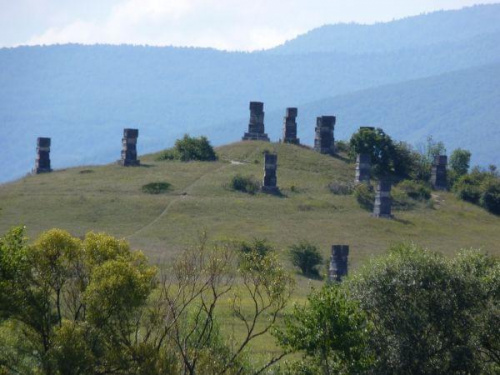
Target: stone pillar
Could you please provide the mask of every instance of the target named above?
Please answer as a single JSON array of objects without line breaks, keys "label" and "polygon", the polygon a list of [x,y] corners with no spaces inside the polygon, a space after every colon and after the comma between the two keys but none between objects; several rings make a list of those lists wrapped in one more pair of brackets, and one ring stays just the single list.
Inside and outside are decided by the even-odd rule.
[{"label": "stone pillar", "polygon": [[283,134],[283,142],[286,143],[296,144],[300,144],[300,140],[297,137],[297,126],[296,119],[298,111],[297,108],[286,108],[286,116],[284,117]]},{"label": "stone pillar", "polygon": [[338,282],[342,281],[343,277],[347,276],[348,272],[348,265],[349,245],[333,245],[331,249],[331,257],[329,269],[329,280]]},{"label": "stone pillar", "polygon": [[317,124],[315,130],[315,138],[314,149],[319,152],[323,154],[327,154],[332,155],[335,153],[334,140],[334,128],[336,120],[335,116],[322,116],[317,118]]},{"label": "stone pillar", "polygon": [[121,159],[117,162],[123,166],[140,166],[140,160],[137,160],[137,147],[138,129],[124,129],[124,134],[122,140],[122,144]]},{"label": "stone pillar", "polygon": [[432,187],[437,190],[447,190],[447,155],[440,155],[435,157],[432,167],[431,182]]},{"label": "stone pillar", "polygon": [[278,193],[279,189],[277,186],[277,178],[276,174],[277,168],[277,154],[267,153],[267,152],[263,155],[265,156],[264,171],[264,176],[262,190],[263,192],[274,193]]},{"label": "stone pillar", "polygon": [[391,208],[392,206],[392,199],[390,194],[392,185],[391,181],[387,180],[380,180],[376,188],[374,209],[373,214],[374,217],[385,218],[392,218]]},{"label": "stone pillar", "polygon": [[51,169],[50,154],[51,138],[38,137],[37,140],[37,155],[35,163],[35,167],[33,171],[36,174],[51,172],[53,170]]},{"label": "stone pillar", "polygon": [[355,182],[356,184],[361,183],[365,183],[370,184],[371,164],[371,156],[368,154],[358,154],[356,161],[356,167]]},{"label": "stone pillar", "polygon": [[263,109],[264,105],[262,102],[250,102],[250,119],[247,133],[245,133],[242,139],[245,140],[255,140],[268,141],[269,143],[269,138],[265,132],[264,125],[264,113]]}]

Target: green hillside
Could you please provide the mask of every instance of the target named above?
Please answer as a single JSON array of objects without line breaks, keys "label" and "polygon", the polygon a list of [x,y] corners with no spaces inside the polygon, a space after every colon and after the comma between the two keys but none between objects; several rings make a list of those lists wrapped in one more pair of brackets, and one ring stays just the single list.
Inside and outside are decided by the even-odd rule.
[{"label": "green hillside", "polygon": [[[356,267],[369,256],[381,253],[392,243],[411,240],[448,254],[464,247],[480,247],[492,253],[500,253],[499,239],[500,218],[489,214],[480,208],[458,200],[450,193],[435,193],[433,209],[422,204],[409,211],[395,211],[395,220],[376,219],[360,208],[352,195],[333,195],[327,185],[334,181],[350,182],[354,176],[354,166],[343,159],[321,155],[309,149],[290,145],[255,142],[241,142],[217,148],[220,158],[219,162],[178,162],[156,161],[156,154],[141,157],[143,167],[125,168],[114,164],[58,170],[50,174],[31,176],[0,186],[0,231],[4,232],[13,225],[25,224],[32,239],[41,231],[54,227],[66,229],[74,235],[82,235],[88,231],[103,231],[128,240],[136,248],[141,248],[156,261],[165,262],[184,247],[196,241],[197,233],[206,230],[212,239],[227,238],[248,239],[267,237],[280,251],[303,238],[318,244],[327,258],[331,244],[349,244],[351,248],[350,265]],[[231,191],[225,186],[235,174],[252,175],[261,180],[263,172],[263,150],[275,150],[278,154],[278,182],[284,197],[269,196],[261,193],[254,195]],[[173,188],[165,194],[151,195],[140,191],[143,184],[162,181],[170,182]]]}]

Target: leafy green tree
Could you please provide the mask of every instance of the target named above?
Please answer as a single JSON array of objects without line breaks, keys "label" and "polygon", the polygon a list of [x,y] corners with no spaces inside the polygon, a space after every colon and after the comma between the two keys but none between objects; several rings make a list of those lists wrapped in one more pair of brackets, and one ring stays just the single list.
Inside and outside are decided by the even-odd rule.
[{"label": "leafy green tree", "polygon": [[471,152],[470,151],[458,148],[458,149],[454,150],[450,156],[449,165],[451,169],[456,175],[458,177],[464,176],[468,172],[470,165]]},{"label": "leafy green tree", "polygon": [[213,161],[217,160],[217,156],[207,137],[203,136],[199,137],[190,137],[187,133],[183,138],[176,141],[173,149],[168,150],[161,154],[159,158],[161,160],[174,160],[189,161],[193,160],[200,161]]},{"label": "leafy green tree", "polygon": [[439,373],[456,374],[498,371],[498,345],[492,344],[500,339],[499,329],[490,331],[492,320],[499,318],[498,277],[499,261],[480,254],[468,252],[450,261],[439,255],[422,249],[412,244],[393,247],[388,255],[374,261],[348,282],[346,287],[353,292],[353,297],[367,315],[374,333],[369,336],[368,345],[377,360],[369,372],[376,373],[434,374]]},{"label": "leafy green tree", "polygon": [[[55,229],[42,233],[32,246],[28,246],[23,228],[15,228],[0,239],[2,273],[0,283],[0,297],[9,299],[9,305],[0,305],[1,316],[16,327],[12,333],[21,336],[25,344],[17,347],[31,363],[35,372],[49,375],[56,374],[98,373],[115,372],[133,367],[138,361],[131,354],[140,343],[132,338],[139,328],[137,324],[139,306],[143,307],[152,288],[156,270],[148,265],[142,253],[132,252],[126,243],[104,234],[89,233],[82,242],[63,230]],[[96,363],[96,367],[89,369],[87,364]],[[15,367],[22,365],[10,362]]]},{"label": "leafy green tree", "polygon": [[357,154],[369,154],[371,157],[372,168],[375,175],[386,175],[393,172],[393,162],[395,155],[395,147],[391,138],[380,128],[373,129],[367,128],[362,128],[353,134],[350,140],[350,150],[352,158]]},{"label": "leafy green tree", "polygon": [[302,241],[298,243],[291,245],[288,250],[289,256],[291,261],[294,266],[299,268],[304,275],[319,276],[317,267],[323,263],[323,258],[318,248],[314,245],[307,241]]},{"label": "leafy green tree", "polygon": [[308,296],[308,303],[304,306],[295,306],[293,313],[286,317],[284,328],[274,332],[279,342],[287,351],[303,353],[305,361],[301,362],[299,373],[346,374],[360,373],[368,368],[372,361],[367,351],[366,344],[370,331],[365,315],[359,308],[357,303],[349,299],[345,291],[339,285],[328,285]]}]

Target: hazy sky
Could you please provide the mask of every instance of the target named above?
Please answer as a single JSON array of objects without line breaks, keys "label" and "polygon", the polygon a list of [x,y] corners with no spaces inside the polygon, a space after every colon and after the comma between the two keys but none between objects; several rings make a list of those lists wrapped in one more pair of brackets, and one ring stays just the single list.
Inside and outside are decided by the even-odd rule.
[{"label": "hazy sky", "polygon": [[498,3],[498,0],[278,0],[0,0],[0,46],[8,46],[63,43],[94,43],[167,45],[212,47],[231,50],[252,50],[272,47],[316,27],[326,24],[345,22],[370,23],[395,19],[443,9],[456,9],[482,3]]}]

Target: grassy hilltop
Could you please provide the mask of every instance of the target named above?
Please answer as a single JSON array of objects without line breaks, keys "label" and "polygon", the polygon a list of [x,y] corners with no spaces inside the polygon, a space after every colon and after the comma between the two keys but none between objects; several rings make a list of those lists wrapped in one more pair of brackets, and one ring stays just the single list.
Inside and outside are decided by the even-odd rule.
[{"label": "grassy hilltop", "polygon": [[[155,261],[166,261],[184,247],[195,242],[198,232],[206,231],[212,239],[233,238],[239,239],[268,238],[280,252],[289,245],[305,238],[319,245],[326,259],[332,244],[349,244],[351,248],[350,265],[354,268],[372,255],[380,254],[392,243],[411,240],[448,254],[465,247],[480,247],[491,253],[499,253],[500,219],[473,205],[457,200],[451,193],[437,192],[433,194],[433,205],[418,204],[410,211],[395,211],[395,220],[374,219],[367,211],[361,209],[352,195],[333,195],[327,186],[332,182],[349,182],[353,180],[355,166],[342,157],[334,158],[317,153],[309,149],[292,145],[257,142],[240,142],[218,148],[219,162],[195,162],[157,161],[157,153],[140,157],[143,166],[126,168],[113,164],[102,166],[88,166],[55,171],[49,174],[29,176],[17,181],[0,186],[0,231],[4,232],[14,225],[25,224],[32,239],[41,231],[56,227],[65,229],[76,235],[82,235],[88,231],[105,231],[115,236],[127,239],[133,247],[142,249]],[[278,155],[278,183],[284,196],[278,197],[260,193],[253,195],[232,191],[227,186],[233,175],[254,176],[260,180],[263,174],[263,154],[265,150],[276,151]],[[142,192],[141,187],[149,182],[169,182],[172,188],[164,194],[153,195]]]}]

